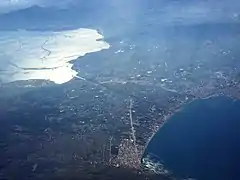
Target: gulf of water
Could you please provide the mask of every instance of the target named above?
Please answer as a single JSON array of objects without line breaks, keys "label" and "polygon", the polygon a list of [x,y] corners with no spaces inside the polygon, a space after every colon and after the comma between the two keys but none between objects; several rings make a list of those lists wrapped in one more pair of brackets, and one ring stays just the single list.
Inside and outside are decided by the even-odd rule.
[{"label": "gulf of water", "polygon": [[192,178],[202,180],[240,180],[240,101],[235,101],[229,98],[223,97],[216,97],[205,100],[197,100],[187,105],[179,112],[170,118],[166,124],[158,131],[149,144],[146,150],[146,154],[153,154],[154,159],[162,162],[165,168],[171,171],[175,176],[183,178]]}]

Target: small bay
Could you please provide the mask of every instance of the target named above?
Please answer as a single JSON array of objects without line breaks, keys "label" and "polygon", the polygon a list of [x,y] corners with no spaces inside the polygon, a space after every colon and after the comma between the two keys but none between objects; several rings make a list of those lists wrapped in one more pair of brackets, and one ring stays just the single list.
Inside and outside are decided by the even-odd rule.
[{"label": "small bay", "polygon": [[162,163],[164,167],[176,176],[182,178],[192,178],[202,180],[235,180],[239,179],[240,145],[240,101],[239,101],[224,97],[216,97],[203,100],[197,100],[187,105],[180,111],[170,118],[166,124],[157,132],[150,142],[145,152],[145,156],[152,153],[152,158]]}]

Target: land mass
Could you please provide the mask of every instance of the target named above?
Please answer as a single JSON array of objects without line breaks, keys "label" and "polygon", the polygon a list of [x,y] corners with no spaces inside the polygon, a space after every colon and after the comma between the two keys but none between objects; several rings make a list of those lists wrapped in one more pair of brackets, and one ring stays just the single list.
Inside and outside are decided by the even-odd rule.
[{"label": "land mass", "polygon": [[[36,80],[18,81],[6,84],[1,84],[0,105],[1,128],[0,135],[0,154],[1,158],[0,167],[0,178],[25,179],[57,177],[62,177],[72,174],[85,172],[92,177],[91,169],[97,174],[107,171],[103,167],[107,167],[115,169],[131,169],[136,175],[148,173],[142,165],[141,159],[147,145],[158,129],[166,123],[170,116],[182,108],[185,104],[201,98],[208,98],[214,96],[226,96],[236,99],[240,98],[240,75],[237,58],[229,46],[221,49],[215,47],[220,43],[209,40],[200,41],[196,52],[207,54],[208,59],[201,58],[192,56],[195,52],[188,53],[192,43],[179,39],[177,49],[168,44],[168,49],[164,44],[148,47],[141,47],[127,41],[120,41],[108,39],[113,48],[84,56],[72,61],[73,68],[78,74],[75,78],[65,84],[57,85],[52,82],[44,80]],[[170,57],[174,54],[179,54],[178,49],[182,43],[189,48],[181,49],[183,57]],[[167,172],[162,171],[161,178],[171,178]],[[167,43],[176,44],[175,40]],[[189,54],[185,56],[184,52]]]}]

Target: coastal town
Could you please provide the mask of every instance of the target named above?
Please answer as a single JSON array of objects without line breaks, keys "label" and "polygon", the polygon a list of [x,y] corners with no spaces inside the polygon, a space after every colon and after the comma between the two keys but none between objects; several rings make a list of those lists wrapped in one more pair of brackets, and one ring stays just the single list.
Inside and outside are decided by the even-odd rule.
[{"label": "coastal town", "polygon": [[[145,150],[152,137],[170,117],[182,108],[186,104],[198,99],[209,98],[213,96],[226,96],[236,99],[240,98],[240,78],[238,70],[228,66],[220,67],[208,65],[200,62],[169,70],[171,65],[164,62],[148,61],[146,65],[144,61],[133,59],[127,66],[122,61],[124,68],[120,66],[106,66],[104,70],[89,65],[89,58],[94,58],[88,55],[80,60],[74,61],[74,68],[80,73],[71,81],[61,85],[55,85],[50,82],[34,80],[27,82],[18,82],[1,85],[1,121],[4,125],[1,129],[1,151],[2,156],[0,177],[11,174],[12,170],[18,166],[25,167],[21,172],[17,172],[18,176],[23,177],[26,172],[30,172],[31,176],[40,176],[52,173],[47,165],[52,164],[55,168],[54,173],[61,176],[70,170],[80,172],[89,169],[104,166],[133,169],[139,172],[145,172],[142,161]],[[162,177],[169,177],[168,172],[162,168]],[[13,152],[14,147],[18,147],[17,152]],[[16,156],[17,160],[12,158]]]}]

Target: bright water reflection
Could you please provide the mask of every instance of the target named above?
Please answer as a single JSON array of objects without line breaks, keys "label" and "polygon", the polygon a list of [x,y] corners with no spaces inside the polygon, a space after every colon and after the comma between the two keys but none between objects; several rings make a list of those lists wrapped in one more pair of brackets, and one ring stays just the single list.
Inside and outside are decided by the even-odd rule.
[{"label": "bright water reflection", "polygon": [[104,49],[108,49],[110,45],[102,40],[103,36],[99,34],[96,30],[88,29],[78,29],[76,30],[72,30],[57,32],[48,32],[26,31],[22,30],[18,31],[8,31],[0,32],[0,60],[1,64],[0,69],[0,80],[4,83],[20,80],[39,79],[43,79],[52,81],[58,84],[61,84],[67,82],[73,78],[78,73],[72,69],[72,65],[68,62],[88,53],[100,51]]}]

